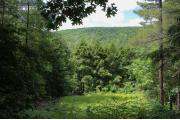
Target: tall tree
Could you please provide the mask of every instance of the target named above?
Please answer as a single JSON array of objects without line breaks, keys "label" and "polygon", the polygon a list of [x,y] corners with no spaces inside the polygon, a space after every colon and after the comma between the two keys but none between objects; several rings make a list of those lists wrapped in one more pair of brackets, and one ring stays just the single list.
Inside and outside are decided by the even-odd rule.
[{"label": "tall tree", "polygon": [[[145,22],[142,23],[142,25],[147,26],[153,26],[155,25],[159,27],[158,31],[158,35],[156,32],[155,36],[156,37],[151,39],[158,39],[159,41],[159,72],[159,77],[160,93],[160,102],[163,106],[164,104],[164,74],[163,76],[164,69],[163,71],[164,67],[163,50],[163,24],[162,7],[162,0],[146,0],[148,1],[138,3],[143,9],[135,11],[136,13],[144,18]],[[154,28],[153,30],[155,30]],[[151,32],[150,34],[152,34]]]},{"label": "tall tree", "polygon": [[164,74],[163,76],[164,72],[164,65],[163,50],[163,18],[162,14],[163,16],[162,9],[163,9],[162,6],[162,0],[159,0],[159,5],[160,13],[159,17],[160,27],[160,64],[159,75],[160,89],[160,101],[163,106],[164,104]]}]

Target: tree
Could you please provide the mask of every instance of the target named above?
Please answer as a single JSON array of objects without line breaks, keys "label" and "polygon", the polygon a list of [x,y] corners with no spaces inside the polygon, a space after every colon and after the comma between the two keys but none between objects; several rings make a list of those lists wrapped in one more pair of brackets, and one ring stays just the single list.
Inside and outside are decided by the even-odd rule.
[{"label": "tree", "polygon": [[113,3],[110,5],[108,5],[108,0],[65,0],[51,0],[44,4],[44,5],[42,8],[42,14],[48,21],[48,28],[51,29],[58,29],[62,24],[62,23],[67,21],[67,19],[71,20],[73,25],[76,24],[82,24],[82,19],[95,12],[96,12],[97,5],[98,6],[102,7],[102,10],[106,12],[107,17],[109,17],[116,14],[117,10],[117,9]]},{"label": "tree", "polygon": [[[69,91],[68,80],[70,75],[69,56],[69,52],[65,44],[59,41],[59,38],[53,39],[49,39],[50,36],[48,31],[46,31],[44,26],[45,22],[40,15],[37,9],[29,9],[28,13],[35,15],[28,18],[30,19],[26,21],[26,11],[22,10],[20,5],[18,8],[19,1],[3,1],[6,5],[3,21],[7,22],[1,22],[0,29],[0,84],[0,118],[18,118],[20,117],[18,113],[26,109],[32,108],[38,105],[39,101],[46,100],[47,97],[58,97],[63,95],[67,95]],[[30,7],[28,8],[34,8],[33,4],[29,3]],[[29,26],[27,27],[24,23],[28,22],[29,20]],[[30,30],[32,32],[26,32]],[[38,22],[36,21],[38,18]],[[25,41],[28,40],[28,42]]]},{"label": "tree", "polygon": [[78,85],[78,90],[79,94],[81,94],[85,92],[89,92],[98,90],[103,91],[101,90],[107,89],[108,91],[112,90],[111,91],[115,92],[118,90],[115,88],[123,87],[124,82],[133,81],[133,78],[130,77],[130,74],[128,69],[127,66],[131,64],[135,53],[133,52],[129,49],[121,48],[119,49],[112,44],[110,45],[100,45],[99,42],[95,42],[87,44],[87,42],[85,41],[81,41],[76,47],[73,51],[73,55],[72,53],[73,58],[72,60],[75,66],[75,73],[76,79],[79,84]]},{"label": "tree", "polygon": [[42,65],[46,68],[42,71],[44,72],[43,75],[46,81],[46,87],[47,95],[53,98],[60,97],[64,95],[67,95],[70,89],[69,82],[70,77],[71,67],[69,59],[70,55],[69,51],[65,43],[60,39],[54,38],[55,39],[51,38],[50,39],[44,40],[41,41],[40,46],[42,53],[41,52],[42,58],[42,59],[47,63]]},{"label": "tree", "polygon": [[158,0],[149,0],[149,3],[148,1],[148,0],[144,2],[137,2],[138,4],[142,9],[138,10],[135,10],[135,13],[144,18],[145,21],[143,22],[140,23],[145,26],[150,25],[152,25],[158,22],[159,16],[158,4]]},{"label": "tree", "polygon": [[[6,118],[17,117],[16,113],[30,106],[31,103],[33,98],[32,90],[32,86],[33,87],[31,83],[33,83],[31,73],[30,75],[32,69],[28,69],[30,73],[28,73],[24,71],[24,67],[29,65],[32,63],[28,61],[25,51],[24,52],[25,48],[21,43],[22,40],[20,35],[22,35],[22,29],[19,28],[15,26],[15,23],[17,23],[17,17],[14,15],[17,14],[17,9],[12,3],[16,4],[17,1],[3,1],[7,8],[8,7],[12,5],[12,7],[4,10],[4,16],[3,20],[7,22],[2,22],[1,26],[0,27],[0,34],[1,32],[0,39],[0,69],[0,83],[1,81],[0,88],[0,97],[1,95],[0,102],[0,117],[2,118]],[[13,13],[7,14],[12,8],[14,11]],[[11,19],[12,21],[8,20]]]},{"label": "tree", "polygon": [[[157,36],[155,40],[162,40],[158,43],[160,43],[160,47],[153,52],[153,57],[152,57],[156,62],[161,61],[160,64],[159,78],[161,78],[161,83],[160,81],[161,87],[161,103],[163,103],[163,97],[162,99],[163,93],[162,95],[163,91],[167,91],[165,95],[167,95],[168,94],[171,99],[174,95],[174,92],[178,94],[178,85],[179,85],[178,81],[178,77],[179,73],[177,69],[179,65],[179,59],[176,57],[179,56],[179,44],[178,40],[179,28],[178,17],[179,19],[179,1],[175,0],[174,1],[168,0],[167,0],[163,3],[163,11],[162,13],[162,9],[157,14],[155,18],[153,15],[149,14],[146,15],[146,9],[149,4],[147,3],[141,3],[139,4],[145,8],[141,10],[136,12],[137,13],[144,17],[144,18],[151,19],[151,15],[155,21],[156,22],[150,22],[153,24],[146,24],[146,28],[148,26],[158,26],[156,27],[152,27],[151,31],[156,31],[157,29],[155,28],[159,27]],[[153,10],[153,11],[157,9],[158,8],[154,7],[156,9],[149,9],[149,11]],[[166,87],[163,89],[163,81]],[[162,7],[162,4],[159,4],[159,5],[161,9]],[[147,33],[152,36],[152,32]],[[155,24],[157,23],[161,22],[160,23],[162,24]],[[162,3],[162,0],[158,2]],[[160,19],[157,22],[156,19]],[[172,103],[172,98],[171,100],[170,103]],[[162,33],[162,29],[163,27],[163,31]],[[153,4],[156,3],[155,1]],[[145,35],[148,36],[149,38],[149,35]],[[156,12],[151,12],[154,13]],[[167,98],[166,96],[164,97]]]},{"label": "tree", "polygon": [[[179,5],[180,5],[179,1],[170,1],[168,0],[164,2],[164,17],[163,22],[168,25],[164,25],[164,40],[165,38],[166,42],[164,42],[163,50],[161,49],[158,53],[158,54],[162,54],[163,52],[164,67],[164,71],[166,74],[164,75],[165,85],[166,83],[169,87],[167,91],[169,92],[169,96],[172,97],[174,96],[174,93],[172,92],[176,91],[177,95],[177,102],[178,100],[178,92],[179,84],[178,79],[179,74],[177,69],[179,65],[179,57],[178,59],[179,53],[179,43],[177,39],[178,39],[179,31],[179,24],[178,20],[179,14]],[[171,101],[170,103],[172,103]],[[170,106],[172,106],[171,104]]]},{"label": "tree", "polygon": [[[144,17],[145,21],[146,22],[142,23],[143,25],[148,26],[157,25],[159,27],[158,32],[158,34],[156,34],[156,38],[159,39],[159,50],[160,48],[159,55],[159,77],[160,93],[160,101],[163,106],[164,104],[164,74],[163,76],[164,72],[164,67],[163,44],[163,24],[162,7],[162,0],[151,0],[150,2],[140,3],[138,4],[144,9],[136,11],[137,15],[138,13],[139,15]],[[159,22],[159,26],[158,24]]]},{"label": "tree", "polygon": [[[168,81],[169,83],[172,94],[176,94],[177,98],[176,100],[177,102],[177,109],[179,109],[180,108],[179,97],[179,85],[180,87],[179,79],[180,73],[178,69],[180,65],[180,60],[178,56],[180,55],[179,49],[180,45],[179,38],[180,28],[179,15],[180,11],[179,7],[180,5],[180,1],[175,0],[173,1],[168,0],[165,2],[166,8],[166,15],[169,19],[168,20],[169,25],[168,27],[167,34],[168,38],[167,45],[165,48],[166,57],[168,60],[167,64],[168,66],[169,71],[167,76],[170,80]],[[169,17],[170,16],[172,17]]]}]

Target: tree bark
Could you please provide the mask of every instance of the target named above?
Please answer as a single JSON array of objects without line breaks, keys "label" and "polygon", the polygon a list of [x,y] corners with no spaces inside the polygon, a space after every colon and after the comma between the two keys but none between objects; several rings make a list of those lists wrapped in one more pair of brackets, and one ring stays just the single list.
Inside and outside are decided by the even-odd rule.
[{"label": "tree bark", "polygon": [[27,6],[28,8],[27,13],[27,17],[26,30],[26,48],[28,46],[28,42],[29,32],[29,13],[30,15],[29,11],[30,12],[29,6],[30,8],[30,3],[28,1]]},{"label": "tree bark", "polygon": [[163,71],[163,60],[164,59],[160,60],[160,64],[159,75],[160,89],[160,101],[161,105],[164,105],[164,84]]},{"label": "tree bark", "polygon": [[180,112],[180,91],[178,91],[177,96],[177,108]]},{"label": "tree bark", "polygon": [[161,105],[164,105],[164,77],[163,73],[164,69],[164,65],[163,50],[163,26],[162,22],[163,24],[162,9],[162,0],[159,0],[159,4],[160,14],[159,20],[160,22],[160,49],[159,47],[160,51],[160,64],[159,75],[160,89],[160,101]]},{"label": "tree bark", "polygon": [[4,24],[4,20],[5,10],[5,1],[1,1],[4,2],[1,4],[3,4],[2,8],[3,6],[2,17],[2,24],[1,22],[2,26]]},{"label": "tree bark", "polygon": [[173,102],[172,97],[173,96],[169,95],[169,104],[170,110],[173,110]]}]

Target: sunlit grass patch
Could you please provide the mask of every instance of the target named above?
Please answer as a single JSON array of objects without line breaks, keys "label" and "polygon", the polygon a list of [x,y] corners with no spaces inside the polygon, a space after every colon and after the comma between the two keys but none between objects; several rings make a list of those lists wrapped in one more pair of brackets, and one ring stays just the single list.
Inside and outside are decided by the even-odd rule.
[{"label": "sunlit grass patch", "polygon": [[73,118],[71,119],[80,118],[78,119],[85,118],[116,118],[120,118],[118,119],[125,118],[171,118],[178,117],[178,116],[177,114],[176,116],[174,111],[170,111],[167,106],[163,107],[162,106],[157,103],[159,102],[151,101],[146,95],[142,93],[128,93],[130,94],[122,93],[103,93],[99,92],[101,93],[93,93],[87,94],[83,96],[67,96],[60,99],[54,104],[51,104],[42,109],[36,110],[29,110],[25,111],[23,115],[24,115],[23,118],[60,118]]}]

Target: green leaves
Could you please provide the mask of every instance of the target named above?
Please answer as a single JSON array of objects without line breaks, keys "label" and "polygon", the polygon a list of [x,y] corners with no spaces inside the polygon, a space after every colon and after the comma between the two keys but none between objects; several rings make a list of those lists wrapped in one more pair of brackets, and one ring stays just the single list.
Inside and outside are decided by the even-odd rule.
[{"label": "green leaves", "polygon": [[[135,55],[133,53],[130,49],[121,48],[119,49],[114,46],[116,45],[101,45],[96,42],[89,44],[84,41],[82,41],[76,47],[72,55],[73,57],[75,72],[74,74],[77,75],[77,80],[79,84],[79,89],[81,89],[83,81],[86,91],[88,87],[88,91],[85,92],[95,91],[95,89],[103,90],[105,86],[109,90],[110,90],[112,85],[115,89],[116,92],[118,90],[116,88],[121,87],[123,87],[123,81],[132,81],[129,74],[127,66],[131,64],[131,62]],[[87,81],[87,82],[84,81],[88,80]]]},{"label": "green leaves", "polygon": [[135,85],[137,89],[145,90],[150,89],[151,89],[150,87],[152,86],[153,80],[153,70],[152,61],[150,59],[144,60],[140,59],[136,59],[136,61],[135,59],[129,67],[129,70],[135,78]]},{"label": "green leaves", "polygon": [[135,10],[135,13],[144,18],[145,22],[142,22],[142,25],[151,25],[155,23],[157,23],[157,20],[158,22],[160,12],[158,6],[158,2],[154,0],[151,1],[153,2],[138,2],[138,5],[143,9],[137,10]]},{"label": "green leaves", "polygon": [[46,26],[50,29],[56,29],[56,30],[61,26],[64,21],[65,23],[67,19],[71,20],[73,25],[80,24],[82,24],[82,19],[95,12],[97,7],[98,6],[102,7],[104,12],[106,12],[107,17],[113,16],[116,14],[117,10],[117,9],[114,4],[111,4],[109,7],[107,4],[108,0],[71,0],[65,0],[67,1],[61,0],[51,0],[44,4],[44,5],[42,8],[42,14],[49,22],[48,26]]}]

